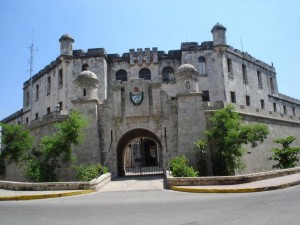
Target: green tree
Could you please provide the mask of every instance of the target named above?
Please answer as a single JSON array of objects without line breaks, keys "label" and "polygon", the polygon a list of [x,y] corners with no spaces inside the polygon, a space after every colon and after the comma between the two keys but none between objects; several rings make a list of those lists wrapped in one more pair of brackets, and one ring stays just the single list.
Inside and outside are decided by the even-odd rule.
[{"label": "green tree", "polygon": [[83,133],[82,129],[87,126],[87,122],[78,111],[72,111],[69,116],[68,119],[63,122],[56,124],[57,132],[50,136],[44,136],[41,140],[40,147],[29,152],[26,159],[27,162],[26,173],[30,180],[38,182],[49,181],[56,181],[55,169],[59,167],[62,162],[69,162],[71,159],[72,146],[77,145],[82,141],[83,137]]},{"label": "green tree", "polygon": [[3,134],[2,138],[3,148],[1,153],[1,157],[7,159],[8,163],[18,163],[19,161],[24,159],[24,157],[31,148],[32,150],[33,142],[33,138],[30,134],[30,132],[21,125],[16,125],[0,124],[3,128]]},{"label": "green tree", "polygon": [[194,144],[194,150],[197,161],[197,165],[200,177],[201,176],[207,176],[208,174],[208,149],[207,142],[203,140],[197,140]]},{"label": "green tree", "polygon": [[0,159],[0,171],[4,171],[3,164],[4,157],[10,163],[17,163],[20,161],[25,161],[25,171],[27,176],[30,180],[38,182],[45,181],[55,181],[56,177],[55,170],[60,166],[62,162],[68,162],[71,160],[72,146],[77,145],[82,141],[84,135],[82,129],[87,126],[87,120],[77,111],[72,111],[69,116],[68,119],[55,125],[56,131],[52,136],[44,136],[41,140],[39,145],[35,148],[33,148],[33,139],[29,131],[20,125],[16,125],[0,124],[3,128],[3,148]]},{"label": "green tree", "polygon": [[242,146],[244,144],[251,144],[251,147],[256,147],[259,142],[261,143],[267,137],[268,133],[268,129],[266,125],[260,124],[254,124],[250,125],[242,124],[240,116],[235,110],[234,106],[228,105],[224,108],[216,111],[210,119],[211,124],[211,128],[206,132],[207,137],[209,146],[211,150],[212,156],[212,161],[213,171],[214,175],[235,175],[235,169],[241,168],[242,164],[240,159],[244,152]]},{"label": "green tree", "polygon": [[296,166],[298,161],[299,161],[299,156],[300,148],[298,147],[289,147],[296,138],[292,136],[287,136],[289,137],[274,140],[274,143],[282,144],[282,148],[274,148],[272,149],[273,153],[273,156],[269,159],[272,160],[278,161],[277,165],[273,165],[273,168],[277,168],[282,169],[295,167]]}]

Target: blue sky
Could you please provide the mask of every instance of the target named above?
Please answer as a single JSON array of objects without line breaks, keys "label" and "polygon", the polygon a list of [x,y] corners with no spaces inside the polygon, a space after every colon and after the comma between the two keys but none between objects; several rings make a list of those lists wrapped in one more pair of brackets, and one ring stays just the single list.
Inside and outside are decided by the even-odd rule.
[{"label": "blue sky", "polygon": [[42,69],[59,55],[59,44],[58,40],[63,34],[68,33],[75,39],[74,49],[105,48],[108,53],[122,53],[127,52],[132,48],[158,47],[158,50],[166,51],[180,48],[181,42],[194,41],[199,42],[212,40],[211,29],[218,21],[227,28],[227,43],[235,48],[246,51],[253,56],[269,64],[273,63],[276,68],[279,91],[284,94],[300,99],[300,0],[229,0],[225,1],[215,0],[122,0],[0,0],[0,41],[1,45],[0,64],[2,71],[0,75],[0,120],[22,108],[22,92],[23,82],[29,78],[29,62],[30,52],[28,48],[32,41],[38,50],[34,52],[33,75]]}]

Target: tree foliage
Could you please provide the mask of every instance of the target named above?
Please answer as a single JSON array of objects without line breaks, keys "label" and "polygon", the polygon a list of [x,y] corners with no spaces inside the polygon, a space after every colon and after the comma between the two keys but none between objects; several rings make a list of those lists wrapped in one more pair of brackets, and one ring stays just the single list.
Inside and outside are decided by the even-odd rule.
[{"label": "tree foliage", "polygon": [[207,137],[209,146],[212,151],[212,157],[213,171],[214,175],[234,175],[235,169],[239,169],[242,165],[240,159],[244,152],[242,146],[244,144],[251,144],[252,147],[256,147],[260,143],[264,141],[268,134],[268,129],[266,125],[260,124],[254,124],[250,125],[242,124],[241,119],[238,113],[233,110],[235,109],[232,105],[228,105],[224,108],[216,111],[214,115],[210,119],[211,124],[211,128],[206,132]]},{"label": "tree foliage", "polygon": [[1,153],[1,157],[6,158],[9,164],[10,163],[17,163],[24,158],[24,157],[28,150],[32,149],[33,143],[33,139],[29,131],[25,129],[22,125],[14,125],[0,124],[3,128],[3,137],[2,135],[3,148]]},{"label": "tree foliage", "polygon": [[203,140],[199,140],[194,143],[194,150],[197,162],[197,165],[200,177],[201,176],[207,176],[208,174],[208,149],[207,142]]},{"label": "tree foliage", "polygon": [[282,169],[295,167],[296,166],[299,159],[300,148],[298,147],[289,147],[296,138],[292,136],[287,136],[289,137],[274,140],[274,142],[282,145],[282,148],[274,148],[272,149],[273,153],[273,156],[269,159],[272,160],[278,161],[277,165],[273,165],[273,168],[277,168]]},{"label": "tree foliage", "polygon": [[55,181],[56,177],[55,170],[60,167],[62,162],[68,162],[71,160],[72,146],[80,143],[83,138],[83,134],[82,129],[87,126],[87,122],[78,111],[72,111],[67,120],[64,121],[55,125],[56,131],[52,136],[44,136],[41,140],[39,145],[35,148],[33,148],[33,139],[28,130],[26,130],[23,126],[17,125],[11,125],[3,124],[3,140],[4,148],[1,157],[6,158],[10,162],[18,163],[21,160],[25,162],[25,172],[28,178],[32,181],[40,182],[45,181]]},{"label": "tree foliage", "polygon": [[80,113],[76,111],[72,111],[69,116],[68,119],[63,122],[56,124],[57,132],[50,136],[44,136],[41,140],[39,148],[32,150],[27,156],[27,163],[26,174],[30,180],[38,182],[47,181],[56,181],[56,177],[55,170],[60,166],[61,162],[69,162],[71,159],[72,145],[78,145],[81,141],[83,137],[82,129],[87,126],[87,121],[82,117]]}]

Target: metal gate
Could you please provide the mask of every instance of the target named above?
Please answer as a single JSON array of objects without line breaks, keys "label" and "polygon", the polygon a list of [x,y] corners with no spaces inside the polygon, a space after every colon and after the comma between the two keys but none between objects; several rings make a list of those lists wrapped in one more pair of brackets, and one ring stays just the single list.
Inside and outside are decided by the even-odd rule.
[{"label": "metal gate", "polygon": [[163,163],[162,152],[160,146],[156,142],[151,139],[147,138],[136,138],[128,143],[124,152],[123,158],[124,164],[125,176],[151,175],[159,174],[163,174]]}]

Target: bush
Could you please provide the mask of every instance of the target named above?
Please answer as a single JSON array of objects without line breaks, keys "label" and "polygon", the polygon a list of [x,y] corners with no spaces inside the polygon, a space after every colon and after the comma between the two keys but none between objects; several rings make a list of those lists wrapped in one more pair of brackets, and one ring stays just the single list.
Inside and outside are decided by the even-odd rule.
[{"label": "bush", "polygon": [[108,168],[107,167],[103,167],[100,163],[96,164],[81,164],[77,166],[75,166],[76,175],[75,175],[77,180],[82,181],[89,181],[94,179],[101,175],[106,173],[108,172]]},{"label": "bush", "polygon": [[179,155],[181,156],[177,156],[171,160],[170,159],[169,168],[171,171],[173,176],[176,177],[196,177],[198,176],[198,172],[193,169],[193,167],[189,166],[189,162],[185,155]]},{"label": "bush", "polygon": [[299,161],[299,157],[298,155],[300,152],[300,148],[296,147],[290,147],[290,145],[295,139],[295,137],[291,136],[287,136],[289,137],[274,140],[274,143],[277,143],[282,145],[282,148],[273,148],[272,150],[274,154],[273,155],[270,159],[270,160],[274,160],[279,162],[275,165],[273,165],[273,168],[283,169],[287,168],[291,168],[296,166],[298,161]]}]

